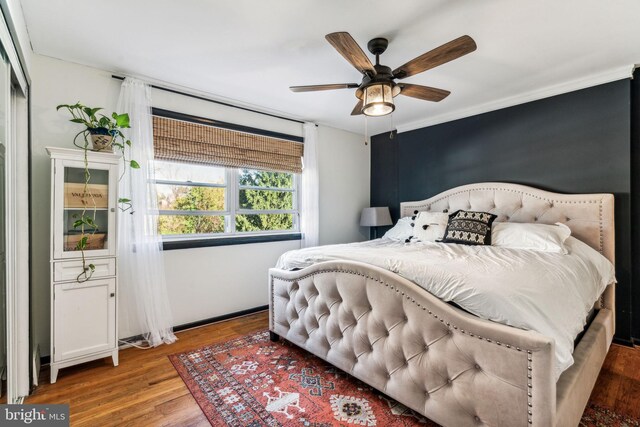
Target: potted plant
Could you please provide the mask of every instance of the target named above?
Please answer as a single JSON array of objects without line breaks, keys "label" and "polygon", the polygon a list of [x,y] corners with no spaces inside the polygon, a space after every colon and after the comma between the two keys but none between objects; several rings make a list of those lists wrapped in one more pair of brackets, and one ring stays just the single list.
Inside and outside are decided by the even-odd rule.
[{"label": "potted plant", "polygon": [[[115,147],[122,155],[124,166],[120,179],[124,176],[127,167],[138,170],[139,164],[134,160],[127,160],[127,150],[133,143],[123,135],[122,129],[129,128],[129,117],[128,113],[120,114],[113,112],[110,117],[103,114],[97,114],[103,108],[92,108],[78,103],[72,105],[64,104],[57,106],[57,110],[67,109],[71,115],[71,122],[80,124],[85,127],[76,134],[73,140],[73,144],[84,151],[84,182],[83,195],[91,200],[94,207],[92,212],[87,212],[87,204],[85,204],[81,213],[74,216],[73,228],[80,232],[80,239],[74,248],[82,253],[83,272],[78,275],[77,282],[83,282],[89,280],[95,270],[95,265],[86,263],[85,254],[90,239],[101,227],[96,222],[96,206],[92,193],[89,189],[90,176],[87,153],[89,149],[89,141],[92,142],[93,151],[102,151],[113,152]],[[117,200],[122,211],[131,210],[131,199],[121,198]],[[78,139],[82,135],[83,143],[78,143]]]},{"label": "potted plant", "polygon": [[[123,150],[127,140],[120,129],[129,128],[129,118],[128,114],[124,114],[112,113],[111,117],[97,113],[103,108],[91,108],[78,103],[72,105],[68,104],[57,105],[57,111],[63,108],[68,110],[72,117],[71,122],[82,124],[86,128],[78,132],[74,138],[73,142],[78,148],[87,149],[90,140],[91,140],[94,151],[113,151],[113,145],[117,146]],[[80,145],[77,141],[82,134],[85,143]]]}]

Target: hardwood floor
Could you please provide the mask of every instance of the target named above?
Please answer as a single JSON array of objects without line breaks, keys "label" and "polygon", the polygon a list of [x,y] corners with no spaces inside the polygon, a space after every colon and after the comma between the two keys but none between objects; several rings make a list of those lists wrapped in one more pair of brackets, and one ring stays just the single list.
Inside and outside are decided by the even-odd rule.
[{"label": "hardwood floor", "polygon": [[136,426],[206,426],[210,425],[166,355],[182,352],[210,344],[229,340],[268,327],[268,311],[256,314],[177,333],[178,341],[171,345],[145,350],[131,348],[120,351],[119,366],[114,369],[109,358],[60,370],[56,384],[50,384],[48,368],[41,371],[40,385],[35,393],[27,399],[27,403],[70,403],[71,426]]},{"label": "hardwood floor", "polygon": [[640,418],[640,347],[633,348],[613,344],[610,349],[590,398],[591,402],[603,407],[609,408],[636,418]]},{"label": "hardwood floor", "polygon": [[[210,426],[206,418],[166,356],[217,342],[221,342],[268,327],[268,312],[261,312],[256,314],[178,333],[179,341],[170,346],[161,346],[151,350],[127,349],[120,352],[120,367],[114,368],[111,364],[111,359],[106,359],[60,370],[56,385],[49,384],[48,370],[43,370],[40,380],[41,386],[27,399],[27,403],[70,403],[71,426]],[[596,404],[640,418],[640,350],[613,345],[607,358],[591,398]]]}]

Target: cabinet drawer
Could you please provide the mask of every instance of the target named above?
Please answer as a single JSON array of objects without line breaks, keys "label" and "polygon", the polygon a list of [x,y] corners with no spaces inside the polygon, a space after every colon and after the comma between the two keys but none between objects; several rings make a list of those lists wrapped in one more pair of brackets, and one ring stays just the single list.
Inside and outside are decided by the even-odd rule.
[{"label": "cabinet drawer", "polygon": [[[54,282],[58,282],[75,280],[82,272],[82,260],[78,260],[74,261],[54,262],[53,277]],[[94,264],[95,269],[90,279],[95,279],[104,277],[115,276],[116,272],[115,258],[105,258],[103,259],[95,259],[87,260],[85,264]]]}]

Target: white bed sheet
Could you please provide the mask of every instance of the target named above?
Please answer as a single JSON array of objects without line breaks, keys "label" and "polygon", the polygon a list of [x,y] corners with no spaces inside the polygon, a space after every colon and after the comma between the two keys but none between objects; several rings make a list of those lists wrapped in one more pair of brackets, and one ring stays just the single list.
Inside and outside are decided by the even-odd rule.
[{"label": "white bed sheet", "polygon": [[454,302],[465,310],[482,318],[523,329],[536,331],[555,340],[556,357],[554,374],[556,381],[564,370],[573,364],[572,352],[575,338],[583,330],[588,313],[607,285],[616,281],[614,266],[598,252],[579,240],[569,236],[565,244],[570,254],[563,254],[485,246],[476,246],[423,242],[404,243],[385,238],[364,242],[316,247],[286,252],[278,259],[277,269],[303,268],[319,262],[334,260],[350,260],[368,263],[391,271],[414,282],[442,300]]}]

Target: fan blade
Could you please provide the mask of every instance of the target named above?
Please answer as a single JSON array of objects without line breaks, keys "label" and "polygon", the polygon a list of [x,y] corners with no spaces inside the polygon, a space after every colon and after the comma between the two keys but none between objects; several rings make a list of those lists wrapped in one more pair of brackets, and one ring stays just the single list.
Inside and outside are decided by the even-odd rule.
[{"label": "fan blade", "polygon": [[477,47],[475,41],[467,35],[464,35],[443,45],[423,54],[399,67],[393,71],[394,78],[402,79],[414,75],[443,64],[475,51]]},{"label": "fan blade", "polygon": [[399,84],[401,90],[400,94],[423,100],[438,102],[447,97],[451,92],[446,90],[436,88],[419,85],[401,83],[403,84]]},{"label": "fan blade", "polygon": [[359,71],[364,74],[368,74],[372,76],[376,75],[376,70],[369,59],[360,47],[348,32],[335,32],[325,36],[326,40],[352,65]]},{"label": "fan blade", "polygon": [[359,115],[363,114],[362,113],[363,101],[361,100],[360,99],[354,108],[351,113],[352,116]]},{"label": "fan blade", "polygon": [[345,89],[356,88],[360,85],[356,83],[345,83],[343,84],[329,84],[317,85],[295,86],[291,86],[290,90],[294,92],[300,92],[321,91],[326,90]]}]

